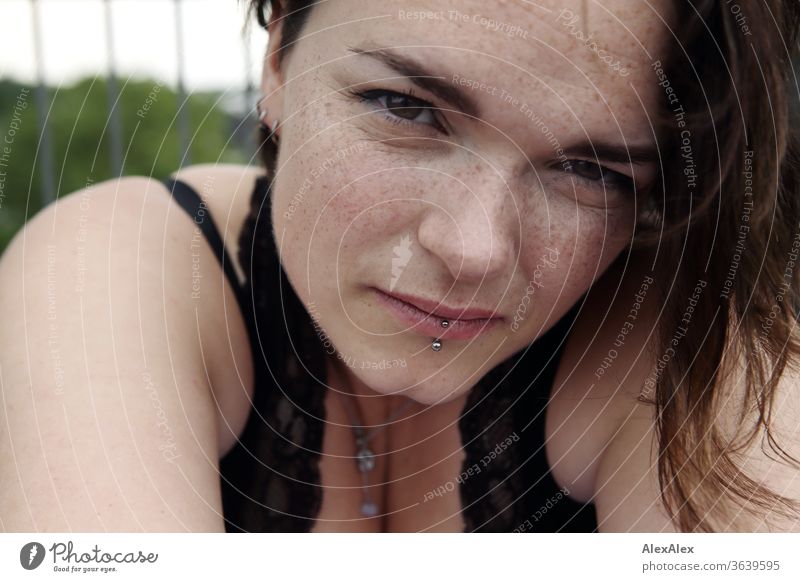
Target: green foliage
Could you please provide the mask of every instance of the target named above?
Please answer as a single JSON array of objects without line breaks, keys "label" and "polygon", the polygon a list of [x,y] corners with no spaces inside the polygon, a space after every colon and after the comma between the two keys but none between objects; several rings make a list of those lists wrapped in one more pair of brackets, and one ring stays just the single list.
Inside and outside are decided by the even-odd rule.
[{"label": "green foliage", "polygon": [[[52,150],[57,197],[113,177],[111,146],[111,121],[108,108],[106,79],[89,77],[69,87],[47,88],[49,112],[48,125]],[[6,167],[0,166],[0,202],[0,254],[20,226],[43,207],[41,151],[37,154],[40,139],[34,88],[6,80],[0,80],[0,165],[4,146],[8,147],[5,155]],[[120,80],[116,81],[119,97],[117,104],[122,136],[123,175],[146,175],[161,180],[183,165],[178,133],[178,98],[173,90],[152,80]],[[226,113],[217,101],[219,94],[192,94],[188,100],[191,163],[245,163],[252,158],[248,144],[232,138],[239,122]],[[13,126],[13,136],[8,136]]]}]

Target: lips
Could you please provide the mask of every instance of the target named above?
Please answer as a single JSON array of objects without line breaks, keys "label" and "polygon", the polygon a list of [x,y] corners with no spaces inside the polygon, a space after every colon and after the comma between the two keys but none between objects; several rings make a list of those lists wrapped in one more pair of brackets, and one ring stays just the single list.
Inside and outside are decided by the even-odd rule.
[{"label": "lips", "polygon": [[[430,337],[457,339],[471,339],[495,327],[503,321],[503,316],[493,315],[492,311],[474,308],[455,308],[443,306],[436,302],[402,294],[389,293],[374,287],[370,287],[376,298],[397,319],[401,322],[412,327],[413,331]],[[450,324],[447,328],[442,327],[442,319],[447,319]]]},{"label": "lips", "polygon": [[451,308],[443,305],[439,302],[398,293],[391,293],[375,288],[379,291],[414,306],[420,310],[436,317],[458,319],[480,319],[503,318],[492,311],[476,308]]}]

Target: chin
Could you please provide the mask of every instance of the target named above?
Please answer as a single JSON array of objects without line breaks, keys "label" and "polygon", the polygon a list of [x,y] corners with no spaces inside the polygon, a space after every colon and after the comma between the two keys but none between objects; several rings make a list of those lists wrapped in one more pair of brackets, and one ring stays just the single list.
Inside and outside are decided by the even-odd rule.
[{"label": "chin", "polygon": [[469,390],[470,386],[455,386],[456,379],[449,377],[442,377],[440,373],[433,377],[418,378],[406,368],[385,371],[377,370],[354,370],[359,379],[377,394],[399,396],[404,396],[424,405],[434,405],[443,404],[456,398]]}]

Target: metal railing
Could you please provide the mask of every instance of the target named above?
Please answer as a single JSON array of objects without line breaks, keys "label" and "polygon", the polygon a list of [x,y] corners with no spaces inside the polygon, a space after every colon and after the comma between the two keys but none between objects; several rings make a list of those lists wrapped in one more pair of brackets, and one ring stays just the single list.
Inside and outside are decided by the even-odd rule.
[{"label": "metal railing", "polygon": [[[52,105],[49,99],[44,70],[44,56],[47,49],[42,33],[42,9],[40,0],[29,0],[32,13],[33,32],[36,69],[36,84],[35,93],[39,139],[36,161],[41,178],[41,194],[43,206],[56,199],[56,172],[53,154],[53,143],[49,126],[49,115]],[[123,171],[123,136],[119,105],[120,99],[115,54],[113,15],[115,0],[102,0],[104,15],[104,29],[106,52],[107,96],[106,102],[110,143],[110,154],[111,172],[113,176],[121,176]],[[166,0],[174,5],[174,28],[176,55],[177,131],[181,165],[191,164],[190,154],[191,126],[189,114],[184,54],[185,44],[182,13],[182,5],[188,0]],[[246,103],[253,103],[254,88],[251,76],[247,74],[253,61],[249,43],[242,41]]]}]

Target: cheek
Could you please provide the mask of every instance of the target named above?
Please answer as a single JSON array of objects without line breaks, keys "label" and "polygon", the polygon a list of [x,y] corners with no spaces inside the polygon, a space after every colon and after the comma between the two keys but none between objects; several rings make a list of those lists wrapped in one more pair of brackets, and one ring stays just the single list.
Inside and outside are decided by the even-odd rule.
[{"label": "cheek", "polygon": [[[279,237],[285,231],[286,239],[307,249],[321,240],[328,246],[334,241],[334,251],[339,245],[337,240],[354,223],[358,223],[358,217],[371,203],[357,185],[350,184],[353,172],[348,166],[353,163],[348,157],[347,149],[336,149],[333,144],[318,139],[309,143],[281,168],[281,172],[276,180],[273,204],[273,214],[276,233]],[[284,147],[291,152],[291,145],[287,142]]]},{"label": "cheek", "polygon": [[609,212],[591,210],[578,214],[580,220],[574,220],[563,230],[567,235],[561,243],[574,254],[573,269],[585,269],[589,271],[586,275],[591,276],[594,271],[602,272],[608,265],[630,241],[632,233],[633,221],[632,209],[626,207]]},{"label": "cheek", "polygon": [[384,269],[389,282],[392,262],[392,241],[413,233],[407,226],[413,223],[419,204],[410,201],[419,198],[424,183],[387,163],[386,154],[373,144],[329,131],[309,142],[295,161],[286,162],[276,186],[274,217],[278,239],[285,228],[285,244],[280,247],[285,269],[294,273],[293,279],[303,286],[308,278],[306,270],[311,272],[312,295],[341,291],[341,282],[349,280],[368,280],[382,276],[374,271]]},{"label": "cheek", "polygon": [[633,222],[633,207],[620,208],[612,212],[581,208],[564,204],[560,208],[551,206],[550,216],[543,219],[542,226],[528,225],[529,232],[534,233],[522,249],[523,255],[522,267],[526,277],[523,284],[528,290],[533,289],[539,294],[541,307],[549,311],[551,306],[556,306],[554,314],[566,311],[591,285],[606,269],[631,240]]},{"label": "cheek", "polygon": [[[307,230],[315,229],[314,238],[326,245],[324,253],[343,245],[349,249],[373,243],[407,224],[413,213],[414,201],[420,198],[424,184],[415,179],[409,179],[409,171],[395,168],[373,144],[357,141],[336,149],[333,143],[320,143],[315,152],[306,152],[307,164],[313,164],[310,176],[304,178],[307,183],[305,213],[296,228]],[[343,135],[339,144],[348,144]]]}]

